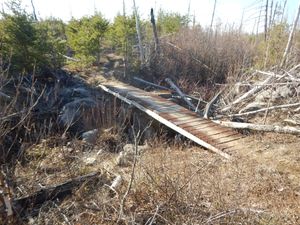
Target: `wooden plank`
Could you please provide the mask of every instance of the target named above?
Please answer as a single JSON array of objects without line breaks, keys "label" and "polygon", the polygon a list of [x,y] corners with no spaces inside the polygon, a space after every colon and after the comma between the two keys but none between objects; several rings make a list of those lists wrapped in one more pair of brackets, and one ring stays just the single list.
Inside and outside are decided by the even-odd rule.
[{"label": "wooden plank", "polygon": [[211,122],[203,119],[203,120],[195,122],[189,123],[184,124],[180,125],[180,127],[186,129],[191,128],[195,128],[196,130],[198,126],[199,127],[202,125],[211,125]]},{"label": "wooden plank", "polygon": [[185,117],[184,118],[180,118],[177,120],[172,121],[173,123],[179,126],[185,124],[194,122],[199,121],[203,121],[203,118],[186,117]]},{"label": "wooden plank", "polygon": [[217,141],[218,144],[223,144],[229,142],[230,142],[241,139],[243,137],[239,135],[235,135],[237,136],[231,136],[223,138],[221,138],[218,140]]},{"label": "wooden plank", "polygon": [[211,123],[213,124],[209,123],[206,123],[208,124],[200,124],[195,126],[197,130],[200,130],[208,128],[217,127],[219,127],[214,125],[216,124]]},{"label": "wooden plank", "polygon": [[215,133],[217,129],[219,131],[223,131],[225,132],[230,130],[227,128],[221,127],[217,127],[213,129],[207,128],[204,130],[196,130],[192,132],[196,135],[199,133],[203,134],[201,133],[205,132],[206,135],[211,135]]}]

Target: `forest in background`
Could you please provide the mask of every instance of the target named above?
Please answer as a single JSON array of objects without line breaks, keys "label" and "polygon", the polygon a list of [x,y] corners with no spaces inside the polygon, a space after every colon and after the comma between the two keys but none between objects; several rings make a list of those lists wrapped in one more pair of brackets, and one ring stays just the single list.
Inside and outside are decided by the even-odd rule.
[{"label": "forest in background", "polygon": [[284,7],[274,6],[267,2],[266,15],[261,15],[265,20],[265,32],[253,34],[244,33],[241,28],[243,23],[238,27],[227,25],[221,25],[214,27],[203,27],[199,24],[196,24],[191,15],[184,15],[160,10],[156,16],[156,24],[161,50],[160,54],[155,54],[153,32],[151,22],[138,18],[143,56],[140,56],[135,15],[128,15],[124,12],[116,16],[112,22],[103,17],[100,11],[93,15],[71,20],[66,23],[57,18],[50,18],[37,20],[35,13],[29,14],[21,6],[20,1],[7,1],[7,11],[1,11],[0,30],[0,67],[2,75],[24,74],[45,69],[56,69],[66,65],[72,68],[85,68],[99,65],[101,55],[108,51],[115,52],[123,56],[128,65],[127,69],[134,73],[140,71],[140,64],[144,64],[153,77],[169,75],[182,79],[194,77],[201,83],[210,83],[219,82],[224,83],[227,79],[236,78],[241,74],[250,69],[266,69],[283,66],[290,67],[299,61],[299,45],[300,41],[297,29],[293,29],[292,42],[289,48],[288,57],[283,56],[288,42],[292,27],[284,18]]}]

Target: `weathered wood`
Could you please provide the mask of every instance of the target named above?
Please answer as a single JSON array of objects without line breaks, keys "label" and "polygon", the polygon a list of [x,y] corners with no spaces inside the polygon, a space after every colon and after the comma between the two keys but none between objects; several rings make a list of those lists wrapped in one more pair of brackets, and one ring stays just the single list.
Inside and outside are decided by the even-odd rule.
[{"label": "weathered wood", "polygon": [[210,144],[204,141],[180,127],[166,119],[161,115],[165,115],[163,113],[159,114],[150,110],[138,103],[134,101],[132,101],[121,95],[111,90],[105,86],[100,84],[99,87],[103,89],[104,91],[113,95],[117,97],[121,100],[129,104],[134,106],[147,114],[158,121],[163,124],[193,141],[198,144],[210,150],[211,151],[216,153],[227,159],[230,159],[231,157],[230,155],[222,151]]},{"label": "weathered wood", "polygon": [[160,54],[158,53],[160,53],[160,49],[158,36],[156,26],[154,14],[153,8],[151,8],[151,22],[153,30],[154,39],[155,45],[155,49],[156,53]]},{"label": "weathered wood", "polygon": [[133,7],[135,16],[136,24],[136,28],[138,39],[139,48],[140,52],[140,59],[142,65],[144,62],[144,49],[143,49],[141,33],[140,28],[140,24],[139,17],[136,5],[135,0],[133,0]]},{"label": "weathered wood", "polygon": [[[256,114],[262,112],[274,110],[278,109],[291,108],[300,106],[300,103],[295,103],[291,104],[288,104],[273,106],[265,108],[264,108],[257,110],[247,112],[235,114],[227,115],[226,116],[226,117],[234,117],[247,116]],[[216,118],[218,118],[225,117],[225,116],[217,116]]]},{"label": "weathered wood", "polygon": [[283,67],[286,62],[287,58],[287,56],[289,53],[292,43],[293,39],[297,24],[299,19],[300,13],[300,4],[299,4],[297,13],[294,20],[291,32],[290,32],[288,41],[284,52],[280,66],[281,67]]},{"label": "weathered wood", "polygon": [[300,134],[300,129],[299,129],[292,127],[287,126],[283,127],[282,127],[275,125],[262,125],[249,123],[245,123],[233,122],[225,121],[213,120],[213,122],[217,123],[224,126],[237,129],[248,129],[257,131],[270,132],[282,133],[291,134]]},{"label": "weathered wood", "polygon": [[170,78],[166,78],[165,80],[172,88],[173,89],[178,93],[178,95],[182,97],[182,98],[188,105],[193,111],[196,111],[196,107],[190,102],[192,101],[189,101],[185,94],[180,90],[180,88],[175,85]]},{"label": "weathered wood", "polygon": [[171,91],[172,90],[166,87],[161,86],[150,82],[137,77],[133,77],[133,79],[137,81],[145,84],[159,89]]},{"label": "weathered wood", "polygon": [[210,117],[211,112],[211,108],[213,104],[217,101],[223,90],[220,91],[207,103],[204,111],[204,115],[203,117],[207,119],[208,119],[209,115]]},{"label": "weathered wood", "polygon": [[273,77],[274,76],[270,76],[262,82],[257,86],[256,86],[252,89],[244,94],[240,97],[234,101],[228,106],[221,110],[223,112],[228,111],[233,106],[241,102],[249,97],[254,95],[256,93],[264,88],[264,84],[266,84],[270,82]]},{"label": "weathered wood", "polygon": [[60,184],[47,187],[43,188],[40,190],[32,194],[25,197],[19,198],[12,201],[13,208],[14,214],[21,218],[25,218],[29,216],[33,216],[38,214],[39,209],[44,202],[58,199],[61,200],[67,196],[71,194],[73,189],[80,186],[85,182],[89,180],[97,178],[100,174],[98,172],[94,172],[86,175],[77,177]]}]

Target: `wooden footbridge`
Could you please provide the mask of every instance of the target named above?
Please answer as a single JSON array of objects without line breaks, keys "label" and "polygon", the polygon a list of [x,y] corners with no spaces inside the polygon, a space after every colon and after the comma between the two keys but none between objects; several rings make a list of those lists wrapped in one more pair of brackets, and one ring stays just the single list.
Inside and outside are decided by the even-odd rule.
[{"label": "wooden footbridge", "polygon": [[230,153],[234,150],[236,150],[242,146],[240,140],[244,136],[229,128],[227,128],[215,123],[210,120],[199,117],[199,115],[177,104],[172,101],[159,96],[156,92],[148,92],[121,82],[111,81],[99,85],[104,91],[113,95],[125,102],[136,107],[156,120],[184,136],[202,146],[228,159],[230,158]]}]

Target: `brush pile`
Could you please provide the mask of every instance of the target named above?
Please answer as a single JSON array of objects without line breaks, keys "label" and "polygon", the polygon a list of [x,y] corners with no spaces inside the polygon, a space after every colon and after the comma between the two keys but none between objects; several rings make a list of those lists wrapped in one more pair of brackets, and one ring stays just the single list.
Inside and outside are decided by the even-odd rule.
[{"label": "brush pile", "polygon": [[295,128],[300,128],[300,74],[299,76],[300,64],[288,70],[267,71],[269,72],[257,70],[251,73],[244,73],[236,82],[225,86],[222,97],[215,111],[214,119],[220,119],[229,118],[233,121],[240,122],[248,122],[258,124],[265,124],[279,126],[292,126]]}]

